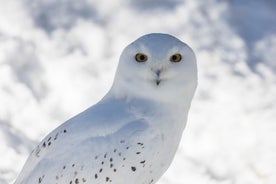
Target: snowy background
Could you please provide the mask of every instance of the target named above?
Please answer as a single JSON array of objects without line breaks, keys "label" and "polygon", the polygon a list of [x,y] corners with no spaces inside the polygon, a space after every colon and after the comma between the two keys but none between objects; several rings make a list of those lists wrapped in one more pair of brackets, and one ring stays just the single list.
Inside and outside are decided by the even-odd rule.
[{"label": "snowy background", "polygon": [[188,123],[179,149],[172,165],[158,184],[276,184],[276,0],[169,0],[59,0],[0,0],[0,184],[11,183],[16,177],[30,152],[39,141],[50,131],[69,118],[97,102],[108,90],[112,83],[120,53],[126,45],[141,35],[152,32],[164,32],[173,34],[189,44],[195,51],[198,59],[199,77],[199,86],[191,109]]}]

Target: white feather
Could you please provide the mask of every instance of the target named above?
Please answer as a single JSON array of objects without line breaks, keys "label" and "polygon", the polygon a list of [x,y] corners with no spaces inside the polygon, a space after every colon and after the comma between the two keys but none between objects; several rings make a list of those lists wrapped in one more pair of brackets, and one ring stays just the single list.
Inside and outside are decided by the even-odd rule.
[{"label": "white feather", "polygon": [[[111,182],[117,184],[144,184],[155,183],[168,168],[177,149],[187,118],[189,107],[197,85],[197,78],[196,59],[192,50],[184,43],[172,36],[158,33],[143,36],[128,46],[122,53],[113,86],[106,96],[97,104],[67,121],[44,138],[31,154],[26,163],[15,184],[33,184],[37,183],[52,184],[102,183]],[[140,63],[135,61],[135,56],[138,52],[148,55],[148,61]],[[170,62],[170,56],[177,53],[182,54],[182,60],[176,63]],[[156,71],[161,70],[159,77],[160,83],[156,83],[157,78]]]}]

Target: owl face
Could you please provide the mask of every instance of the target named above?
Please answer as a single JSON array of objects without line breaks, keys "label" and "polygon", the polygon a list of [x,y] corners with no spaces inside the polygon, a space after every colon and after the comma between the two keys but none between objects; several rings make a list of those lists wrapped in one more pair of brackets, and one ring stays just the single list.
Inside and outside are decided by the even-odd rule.
[{"label": "owl face", "polygon": [[136,94],[156,97],[159,98],[167,98],[178,93],[189,90],[190,91],[194,91],[197,81],[197,75],[196,58],[191,48],[176,38],[166,34],[159,34],[155,33],[141,37],[126,47],[121,56],[117,72],[115,81],[117,81],[119,86],[131,94]]}]

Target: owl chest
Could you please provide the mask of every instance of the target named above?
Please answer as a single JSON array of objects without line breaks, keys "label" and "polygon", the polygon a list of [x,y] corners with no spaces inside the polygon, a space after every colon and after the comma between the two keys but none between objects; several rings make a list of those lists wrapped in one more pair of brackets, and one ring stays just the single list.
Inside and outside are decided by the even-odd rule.
[{"label": "owl chest", "polygon": [[[144,138],[139,136],[134,137],[129,137],[125,139],[120,140],[118,146],[117,144],[117,149],[112,149],[112,155],[106,155],[106,158],[104,162],[105,170],[110,172],[110,178],[113,178],[114,183],[122,184],[126,183],[139,184],[152,184],[156,182],[166,170],[170,163],[171,158],[169,158],[164,151],[163,147],[164,145],[163,139],[161,134],[155,134],[155,136],[149,137],[145,136]],[[105,155],[102,156],[105,157]]]}]

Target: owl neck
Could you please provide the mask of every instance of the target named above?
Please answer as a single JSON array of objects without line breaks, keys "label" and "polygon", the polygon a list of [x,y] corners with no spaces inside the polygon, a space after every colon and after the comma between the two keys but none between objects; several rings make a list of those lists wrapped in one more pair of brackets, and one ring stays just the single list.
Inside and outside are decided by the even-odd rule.
[{"label": "owl neck", "polygon": [[187,93],[186,91],[181,93],[180,91],[176,91],[177,95],[166,96],[162,97],[163,96],[141,95],[136,95],[127,91],[123,90],[119,91],[118,90],[114,90],[112,87],[108,94],[103,98],[107,100],[110,99],[115,99],[128,105],[135,109],[144,113],[145,114],[149,113],[150,114],[153,112],[163,114],[161,113],[167,114],[162,111],[173,111],[173,114],[184,115],[185,117],[189,110],[194,93],[194,91]]},{"label": "owl neck", "polygon": [[106,96],[108,98],[110,97],[114,99],[122,100],[126,102],[129,102],[139,104],[154,104],[158,107],[159,106],[165,106],[176,109],[182,109],[189,110],[194,93],[196,88],[196,83],[195,85],[191,84],[193,85],[186,85],[186,87],[182,89],[181,89],[162,91],[162,89],[158,90],[148,90],[143,88],[139,89],[131,88],[128,87],[122,88],[122,86],[119,88],[115,85],[114,84]]}]

